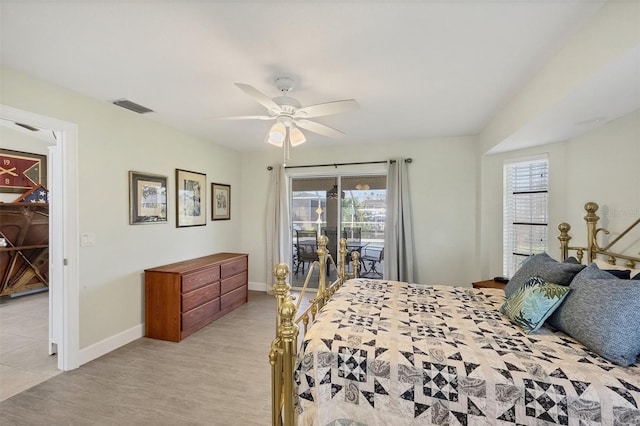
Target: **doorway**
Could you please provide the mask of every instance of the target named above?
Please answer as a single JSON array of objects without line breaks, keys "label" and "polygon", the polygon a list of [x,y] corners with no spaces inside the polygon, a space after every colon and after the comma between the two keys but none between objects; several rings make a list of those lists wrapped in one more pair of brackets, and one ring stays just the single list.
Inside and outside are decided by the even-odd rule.
[{"label": "doorway", "polygon": [[[383,278],[382,260],[384,253],[384,233],[386,206],[386,176],[379,174],[359,174],[355,175],[313,176],[293,177],[291,181],[291,206],[292,252],[293,266],[291,281],[293,287],[302,287],[310,264],[315,260],[316,238],[320,235],[325,235],[329,238],[328,251],[337,262],[338,250],[338,241],[342,238],[347,239],[347,249],[349,253],[357,251],[361,259],[359,275],[370,278]],[[308,286],[317,286],[317,278],[313,275]],[[336,280],[332,267],[328,280]]]},{"label": "doorway", "polygon": [[79,240],[78,234],[78,178],[77,155],[77,125],[50,117],[22,110],[4,105],[0,105],[0,119],[12,123],[19,123],[52,132],[56,135],[54,144],[50,146],[48,158],[48,177],[50,200],[49,253],[49,353],[57,353],[57,368],[64,371],[75,369],[79,366],[79,299],[78,276],[79,272],[78,257]]}]

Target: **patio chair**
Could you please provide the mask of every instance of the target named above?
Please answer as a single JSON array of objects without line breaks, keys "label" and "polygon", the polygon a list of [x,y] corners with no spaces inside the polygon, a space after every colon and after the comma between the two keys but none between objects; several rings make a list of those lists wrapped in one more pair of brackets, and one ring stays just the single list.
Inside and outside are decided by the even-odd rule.
[{"label": "patio chair", "polygon": [[343,236],[347,241],[349,243],[353,242],[354,243],[360,243],[361,241],[361,228],[359,227],[344,227],[343,230]]},{"label": "patio chair", "polygon": [[[377,265],[383,261],[384,257],[384,247],[367,246],[363,248],[362,253],[361,260],[364,265],[363,272],[360,276],[367,277],[371,274],[382,278],[383,275],[377,269]],[[367,268],[367,262],[368,264],[368,271]]]},{"label": "patio chair", "polygon": [[305,264],[308,263],[310,264],[318,259],[317,251],[317,232],[313,230],[296,230],[296,253],[295,274],[297,277],[301,265],[302,267],[302,273],[305,274]]}]

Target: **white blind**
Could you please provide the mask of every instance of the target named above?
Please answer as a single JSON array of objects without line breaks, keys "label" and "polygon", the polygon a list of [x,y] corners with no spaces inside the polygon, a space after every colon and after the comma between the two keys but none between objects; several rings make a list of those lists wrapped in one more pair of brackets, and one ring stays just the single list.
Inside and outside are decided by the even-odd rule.
[{"label": "white blind", "polygon": [[503,210],[504,214],[503,229],[503,274],[507,277],[511,277],[526,257],[532,254],[547,251],[548,199],[548,159],[546,155],[538,157],[505,163],[504,168]]}]

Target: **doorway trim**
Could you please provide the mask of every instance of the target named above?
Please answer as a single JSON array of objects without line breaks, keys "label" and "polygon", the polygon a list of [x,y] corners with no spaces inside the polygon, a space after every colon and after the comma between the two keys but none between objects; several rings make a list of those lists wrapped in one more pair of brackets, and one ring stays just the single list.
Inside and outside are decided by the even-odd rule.
[{"label": "doorway trim", "polygon": [[66,371],[78,368],[79,364],[79,262],[78,193],[78,129],[76,124],[0,104],[0,118],[54,131],[58,140],[55,145],[49,148],[50,172],[49,180],[50,200],[50,217],[49,238],[50,250],[49,267],[51,284],[50,289],[49,340],[57,346],[58,362],[58,369]]}]

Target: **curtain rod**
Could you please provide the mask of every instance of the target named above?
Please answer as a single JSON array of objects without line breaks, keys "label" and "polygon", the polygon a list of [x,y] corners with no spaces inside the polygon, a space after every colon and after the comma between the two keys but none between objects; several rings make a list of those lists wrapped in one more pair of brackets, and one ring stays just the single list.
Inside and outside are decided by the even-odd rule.
[{"label": "curtain rod", "polygon": [[[380,161],[361,162],[339,163],[325,164],[311,165],[289,166],[283,167],[286,169],[302,168],[319,167],[327,167],[332,166],[337,168],[339,166],[355,165],[372,164],[377,164],[388,163],[385,159]],[[405,163],[412,163],[412,158],[404,159]],[[268,165],[267,170],[271,170],[274,168]],[[390,160],[391,163],[395,163],[397,160]]]}]

